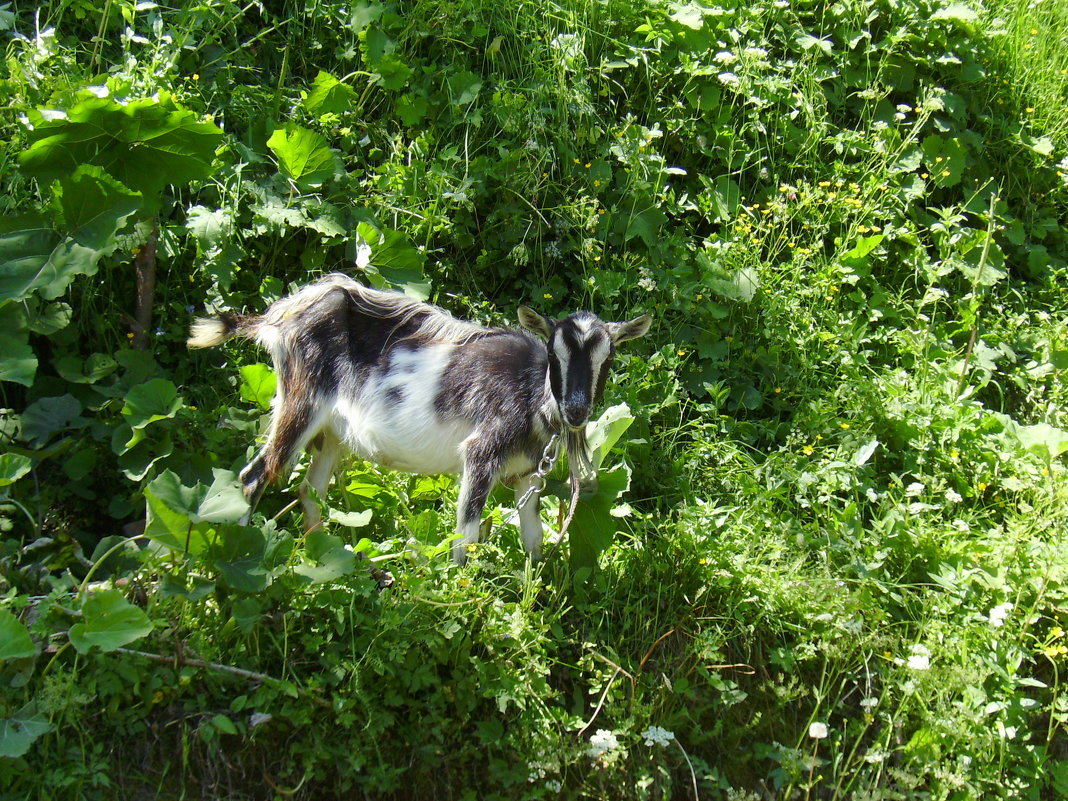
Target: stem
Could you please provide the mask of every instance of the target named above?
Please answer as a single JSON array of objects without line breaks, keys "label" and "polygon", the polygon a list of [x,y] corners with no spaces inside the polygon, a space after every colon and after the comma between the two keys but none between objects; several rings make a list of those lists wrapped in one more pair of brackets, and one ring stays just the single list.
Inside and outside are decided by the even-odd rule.
[{"label": "stem", "polygon": [[[140,657],[156,662],[169,665],[197,667],[228,673],[249,679],[279,686],[288,683],[268,675],[232,666],[207,662],[202,660],[187,658],[178,653],[173,657],[130,649],[118,648],[117,652]],[[300,695],[325,709],[332,710],[331,705],[325,700],[312,695],[306,691],[294,686],[293,689]]]},{"label": "stem", "polygon": [[969,366],[977,337],[978,325],[979,299],[977,295],[980,286],[980,282],[987,263],[994,224],[994,211],[997,198],[997,194],[991,193],[988,215],[988,227],[979,264],[973,284],[973,297],[975,297],[975,305],[969,340],[966,350],[955,397],[959,398],[963,392]]},{"label": "stem", "polygon": [[132,343],[137,350],[147,350],[152,321],[152,316],[156,278],[156,257],[158,233],[158,216],[153,218],[152,229],[144,245],[135,256],[135,263],[137,290],[134,338]]},{"label": "stem", "polygon": [[93,563],[79,587],[76,598],[83,596],[88,585],[92,577],[100,566],[114,553],[118,550],[127,546],[131,543],[138,539],[140,535],[123,539],[109,549],[98,559]]}]

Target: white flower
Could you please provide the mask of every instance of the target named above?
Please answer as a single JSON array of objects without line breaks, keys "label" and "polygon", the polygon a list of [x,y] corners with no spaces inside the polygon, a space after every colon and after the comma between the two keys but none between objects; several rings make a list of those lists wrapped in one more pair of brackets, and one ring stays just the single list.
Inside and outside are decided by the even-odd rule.
[{"label": "white flower", "polygon": [[745,55],[756,58],[765,58],[767,55],[767,51],[759,47],[748,47],[743,51]]},{"label": "white flower", "polygon": [[619,744],[617,737],[612,731],[604,729],[598,729],[588,742],[587,751],[588,755],[593,759],[597,759],[609,752],[618,748]]},{"label": "white flower", "polygon": [[813,722],[810,726],[808,732],[809,737],[815,739],[825,739],[828,735],[828,728],[826,724],[822,722]]},{"label": "white flower", "polygon": [[906,661],[907,667],[913,670],[922,671],[929,669],[930,665],[930,652],[926,647],[921,644],[913,644],[910,649],[910,655]]},{"label": "white flower", "polygon": [[906,488],[905,492],[907,497],[916,497],[923,493],[925,486],[922,482],[913,482]]},{"label": "white flower", "polygon": [[713,57],[715,62],[728,65],[733,63],[737,60],[737,56],[730,51],[724,50],[719,52]]},{"label": "white flower", "polygon": [[860,705],[865,711],[869,712],[878,705],[879,701],[878,697],[866,697],[860,701]]},{"label": "white flower", "polygon": [[1010,602],[1006,602],[991,609],[988,614],[989,623],[992,627],[997,628],[1002,626],[1015,605]]},{"label": "white flower", "polygon": [[653,745],[664,746],[668,745],[675,736],[674,733],[658,726],[649,726],[641,735],[645,740],[645,745],[649,746]]},{"label": "white flower", "polygon": [[738,76],[730,72],[719,73],[717,77],[723,83],[729,85],[736,85],[740,82]]},{"label": "white flower", "polygon": [[952,489],[948,489],[945,495],[946,500],[952,503],[959,503],[964,499],[959,493]]}]

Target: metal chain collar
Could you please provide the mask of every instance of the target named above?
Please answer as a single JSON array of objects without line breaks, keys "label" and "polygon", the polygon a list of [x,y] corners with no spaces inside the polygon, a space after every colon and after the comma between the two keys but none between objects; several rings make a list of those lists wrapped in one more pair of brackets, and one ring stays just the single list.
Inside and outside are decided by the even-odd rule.
[{"label": "metal chain collar", "polygon": [[516,507],[517,511],[522,510],[527,504],[532,496],[544,490],[546,483],[546,477],[552,470],[560,455],[561,451],[559,434],[554,432],[545,447],[537,468],[530,476],[530,485],[517,502]]}]

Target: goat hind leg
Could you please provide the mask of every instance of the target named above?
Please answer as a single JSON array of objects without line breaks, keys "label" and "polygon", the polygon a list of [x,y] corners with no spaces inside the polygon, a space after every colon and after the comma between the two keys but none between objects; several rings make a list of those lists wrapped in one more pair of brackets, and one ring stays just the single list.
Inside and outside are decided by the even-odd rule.
[{"label": "goat hind leg", "polygon": [[313,427],[313,413],[316,405],[313,399],[290,393],[276,411],[271,423],[267,441],[253,459],[241,472],[239,477],[243,487],[243,491],[250,507],[242,522],[247,523],[266,487],[280,475],[295,453],[309,441],[318,426]]},{"label": "goat hind leg", "polygon": [[309,493],[309,487],[314,489],[320,501],[325,498],[327,487],[334,474],[340,456],[341,446],[335,434],[329,430],[324,430],[319,436],[319,442],[314,444],[315,450],[304,480],[298,489],[298,493],[304,513],[304,530],[308,533],[322,524],[322,515],[320,503]]}]

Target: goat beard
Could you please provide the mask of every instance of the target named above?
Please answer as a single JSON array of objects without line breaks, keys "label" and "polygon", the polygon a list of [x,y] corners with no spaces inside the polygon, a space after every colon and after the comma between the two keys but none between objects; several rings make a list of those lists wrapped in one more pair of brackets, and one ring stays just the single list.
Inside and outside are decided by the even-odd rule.
[{"label": "goat beard", "polygon": [[586,425],[578,428],[568,428],[566,438],[570,477],[573,488],[576,484],[581,488],[584,495],[596,494],[598,483],[597,471],[590,459],[586,434]]}]

